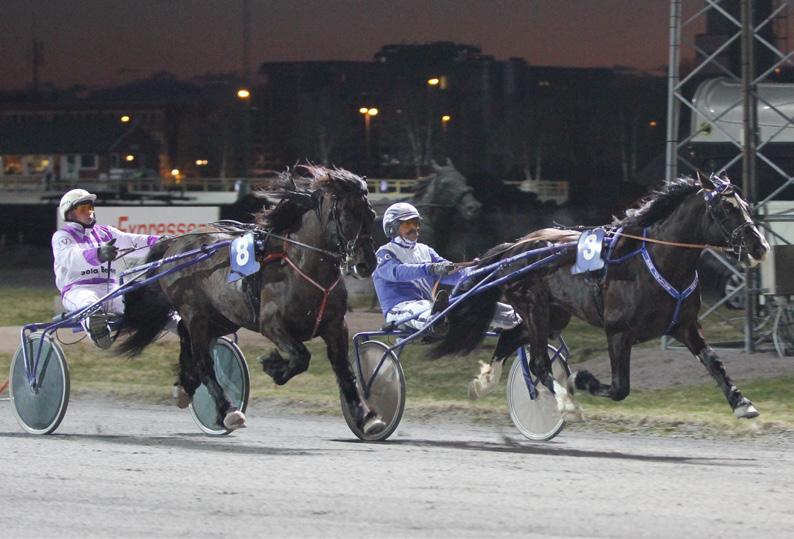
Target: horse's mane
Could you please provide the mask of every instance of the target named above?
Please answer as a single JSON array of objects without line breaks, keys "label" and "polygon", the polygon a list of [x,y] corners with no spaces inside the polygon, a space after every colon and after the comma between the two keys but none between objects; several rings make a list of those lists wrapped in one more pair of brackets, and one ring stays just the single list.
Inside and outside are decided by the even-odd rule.
[{"label": "horse's mane", "polygon": [[417,179],[414,185],[413,190],[413,198],[416,200],[422,200],[426,196],[428,192],[430,187],[435,179],[438,175],[438,173],[433,173],[429,175],[418,179]]},{"label": "horse's mane", "polygon": [[683,177],[663,182],[661,187],[640,201],[640,206],[626,211],[623,219],[615,219],[614,225],[627,227],[643,227],[648,226],[669,216],[683,201],[688,196],[701,189],[701,185],[692,177]]},{"label": "horse's mane", "polygon": [[300,228],[303,216],[307,211],[318,208],[318,197],[313,195],[318,189],[327,188],[343,192],[358,191],[366,192],[367,186],[365,180],[356,174],[340,168],[331,168],[310,164],[302,164],[282,172],[274,172],[259,185],[252,193],[254,197],[264,200],[266,205],[271,202],[278,201],[273,209],[266,208],[254,214],[255,222],[259,225],[278,233],[295,232]]}]

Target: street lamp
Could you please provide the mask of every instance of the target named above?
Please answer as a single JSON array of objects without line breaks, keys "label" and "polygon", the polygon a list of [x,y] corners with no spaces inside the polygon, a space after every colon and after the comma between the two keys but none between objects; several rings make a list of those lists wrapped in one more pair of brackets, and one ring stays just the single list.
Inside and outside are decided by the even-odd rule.
[{"label": "street lamp", "polygon": [[129,115],[125,114],[120,117],[120,122],[123,123],[128,123],[131,121],[131,117]]},{"label": "street lamp", "polygon": [[237,94],[236,94],[239,99],[245,100],[250,98],[251,94],[250,90],[246,88],[241,88],[237,90]]},{"label": "street lamp", "polygon": [[370,158],[370,128],[371,118],[379,114],[379,110],[374,107],[361,107],[358,112],[363,115],[365,123],[365,161],[369,162]]},{"label": "street lamp", "polygon": [[430,86],[435,86],[439,85],[441,81],[440,80],[438,77],[432,77],[427,80],[427,84]]}]

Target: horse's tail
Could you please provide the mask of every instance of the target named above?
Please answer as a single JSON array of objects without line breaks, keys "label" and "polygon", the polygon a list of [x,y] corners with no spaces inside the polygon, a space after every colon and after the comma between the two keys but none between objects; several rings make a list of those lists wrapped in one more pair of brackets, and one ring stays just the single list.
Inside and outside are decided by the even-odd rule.
[{"label": "horse's tail", "polygon": [[[502,293],[499,287],[493,287],[481,292],[476,292],[455,306],[447,315],[448,325],[448,330],[442,341],[431,350],[431,356],[436,358],[447,355],[454,354],[465,355],[469,353],[482,342],[495,314],[497,303]],[[460,286],[457,295],[469,290],[481,280],[481,279],[471,279]],[[486,265],[485,261],[481,265]]]},{"label": "horse's tail", "polygon": [[[124,313],[124,330],[128,335],[119,345],[117,349],[120,354],[124,354],[131,357],[140,354],[147,345],[154,341],[170,320],[172,305],[156,280],[148,285],[136,289],[124,295],[125,308]],[[168,246],[164,241],[152,247],[145,262],[157,261],[163,257]]]}]

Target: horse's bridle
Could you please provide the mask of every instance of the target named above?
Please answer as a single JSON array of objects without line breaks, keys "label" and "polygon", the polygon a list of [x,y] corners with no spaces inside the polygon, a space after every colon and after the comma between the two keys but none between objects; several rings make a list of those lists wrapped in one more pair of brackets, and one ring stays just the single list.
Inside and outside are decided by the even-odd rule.
[{"label": "horse's bridle", "polygon": [[703,195],[707,205],[708,212],[713,221],[717,224],[725,239],[728,245],[736,256],[741,258],[742,252],[747,251],[747,249],[744,238],[744,233],[746,229],[754,226],[752,222],[745,221],[731,230],[727,224],[729,217],[728,212],[721,201],[723,197],[733,196],[737,195],[733,185],[716,177],[712,177],[712,181],[716,179],[720,181],[715,182],[716,189],[712,191],[704,191]]},{"label": "horse's bridle", "polygon": [[[338,208],[338,197],[335,195],[331,195],[332,205],[328,220],[334,223],[337,242],[337,259],[344,259],[344,264],[349,268],[353,266],[352,272],[356,274],[356,269],[352,262],[356,246],[360,240],[371,238],[370,234],[362,234],[364,220],[361,219],[356,233],[352,239],[348,239],[344,233],[340,220]],[[363,202],[369,210],[370,207],[366,199],[366,193],[359,193]],[[320,203],[316,211],[320,212]]]}]

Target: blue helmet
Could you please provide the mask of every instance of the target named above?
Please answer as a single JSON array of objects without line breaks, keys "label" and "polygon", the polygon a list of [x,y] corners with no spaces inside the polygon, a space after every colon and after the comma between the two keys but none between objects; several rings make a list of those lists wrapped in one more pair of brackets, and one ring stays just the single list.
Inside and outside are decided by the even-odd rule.
[{"label": "blue helmet", "polygon": [[384,214],[382,223],[384,232],[388,238],[392,238],[396,236],[398,232],[400,222],[412,219],[423,219],[416,207],[409,203],[405,202],[398,202],[388,207]]}]

